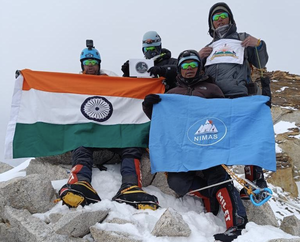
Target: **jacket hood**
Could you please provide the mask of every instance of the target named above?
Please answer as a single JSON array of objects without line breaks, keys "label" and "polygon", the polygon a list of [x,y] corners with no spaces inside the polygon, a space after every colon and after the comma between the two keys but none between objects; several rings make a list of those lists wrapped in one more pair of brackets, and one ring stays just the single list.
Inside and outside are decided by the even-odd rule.
[{"label": "jacket hood", "polygon": [[215,12],[220,11],[224,11],[228,13],[230,20],[230,25],[234,25],[236,29],[236,24],[231,10],[227,4],[223,2],[219,2],[219,3],[214,4],[210,9],[208,17],[209,31],[210,36],[214,38],[214,34],[215,30],[213,26],[213,24],[212,17]]}]

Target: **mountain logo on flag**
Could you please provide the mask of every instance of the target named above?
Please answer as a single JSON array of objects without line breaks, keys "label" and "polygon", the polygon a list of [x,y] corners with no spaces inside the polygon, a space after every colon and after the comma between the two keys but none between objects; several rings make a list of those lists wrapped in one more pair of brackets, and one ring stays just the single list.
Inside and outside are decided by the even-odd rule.
[{"label": "mountain logo on flag", "polygon": [[200,126],[198,130],[196,131],[195,135],[210,134],[214,133],[218,133],[218,131],[212,120],[206,120],[205,124]]},{"label": "mountain logo on flag", "polygon": [[208,146],[213,145],[221,141],[226,136],[227,132],[227,128],[225,124],[222,120],[215,118],[209,117],[211,118],[209,118],[202,119],[191,125],[187,132],[187,134],[188,140],[194,144],[202,146]]},{"label": "mountain logo on flag", "polygon": [[109,119],[111,116],[113,112],[113,107],[112,105],[106,98],[98,96],[88,97],[82,104],[81,107],[81,112],[87,119],[92,120],[99,122],[103,122]]}]

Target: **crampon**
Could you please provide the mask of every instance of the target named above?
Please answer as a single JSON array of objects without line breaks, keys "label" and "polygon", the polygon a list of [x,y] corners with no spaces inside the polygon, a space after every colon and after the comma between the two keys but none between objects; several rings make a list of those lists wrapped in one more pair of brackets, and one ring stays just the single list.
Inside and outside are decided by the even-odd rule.
[{"label": "crampon", "polygon": [[125,203],[134,207],[137,209],[148,209],[155,210],[159,208],[159,206],[158,199],[153,195],[151,195],[144,191],[140,188],[137,186],[133,186],[129,185],[127,186],[123,186],[114,197],[112,200],[121,203]]},{"label": "crampon", "polygon": [[147,201],[131,201],[119,199],[115,199],[115,201],[121,203],[125,203],[132,206],[137,209],[142,210],[149,209],[153,210],[157,210],[159,208],[159,204],[155,202]]}]

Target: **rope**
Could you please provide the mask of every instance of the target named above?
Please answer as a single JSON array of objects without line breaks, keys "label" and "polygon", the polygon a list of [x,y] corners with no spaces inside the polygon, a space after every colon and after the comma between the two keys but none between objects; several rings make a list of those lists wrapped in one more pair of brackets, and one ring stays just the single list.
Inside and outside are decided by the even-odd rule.
[{"label": "rope", "polygon": [[[256,189],[261,189],[258,187],[250,181],[248,179],[244,179],[240,178],[225,165],[222,164],[222,166],[230,176],[231,176],[239,183],[244,187],[249,195],[251,194],[255,196],[255,195],[253,192],[252,187],[254,187]],[[300,207],[287,201],[277,197],[274,197],[274,195],[267,192],[266,193],[266,194],[274,199],[282,202],[300,211]],[[246,185],[247,184],[249,184],[251,187],[248,188]]]},{"label": "rope", "polygon": [[246,186],[247,182],[248,183],[250,182],[245,180],[241,178],[240,178],[225,165],[223,163],[222,166],[230,176],[234,179],[241,185],[242,185],[245,190],[246,190],[248,195],[250,195],[251,194],[255,196],[255,194],[254,194],[251,186],[249,187]]},{"label": "rope", "polygon": [[255,47],[257,57],[259,66],[260,76],[263,77],[263,73],[264,75],[263,70],[261,67],[261,64],[258,52],[257,47]]},{"label": "rope", "polygon": [[251,194],[255,195],[252,190],[252,187],[247,187],[246,184],[250,183],[250,185],[257,189],[257,188],[254,184],[247,180],[240,178],[226,166],[224,165],[221,166],[226,170],[226,172],[234,179],[231,179],[217,183],[204,187],[199,189],[193,190],[188,192],[187,195],[190,195],[195,192],[203,190],[220,185],[226,183],[231,182],[235,180],[244,187],[247,192],[249,196]]},{"label": "rope", "polygon": [[233,181],[235,179],[231,179],[224,181],[210,185],[199,189],[193,190],[188,192],[187,195],[190,195],[195,192],[207,189],[213,187],[226,183]]},{"label": "rope", "polygon": [[[188,192],[187,195],[192,195],[192,193],[207,189],[213,187],[226,183],[231,182],[235,180],[244,187],[247,192],[249,196],[251,193],[254,197],[255,195],[253,192],[252,187],[260,190],[260,188],[258,187],[253,183],[247,179],[244,179],[240,178],[232,171],[225,165],[223,164],[222,166],[231,177],[233,177],[233,179],[231,179],[214,184],[198,189],[194,190]],[[267,192],[265,194],[271,197],[276,200],[280,201],[300,211],[300,207],[294,204],[280,198],[276,197],[274,197],[274,195]],[[250,186],[251,187],[247,187],[246,184],[249,184]]]}]

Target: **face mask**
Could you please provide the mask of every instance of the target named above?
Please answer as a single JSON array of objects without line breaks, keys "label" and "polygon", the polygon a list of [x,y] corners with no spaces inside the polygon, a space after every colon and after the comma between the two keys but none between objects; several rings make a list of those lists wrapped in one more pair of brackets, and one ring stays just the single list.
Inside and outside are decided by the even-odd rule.
[{"label": "face mask", "polygon": [[223,38],[225,36],[229,29],[230,25],[224,25],[222,26],[221,26],[216,29],[216,33],[219,38]]},{"label": "face mask", "polygon": [[160,54],[157,49],[153,50],[152,50],[145,52],[144,51],[144,55],[146,59],[151,59],[156,56]]}]

